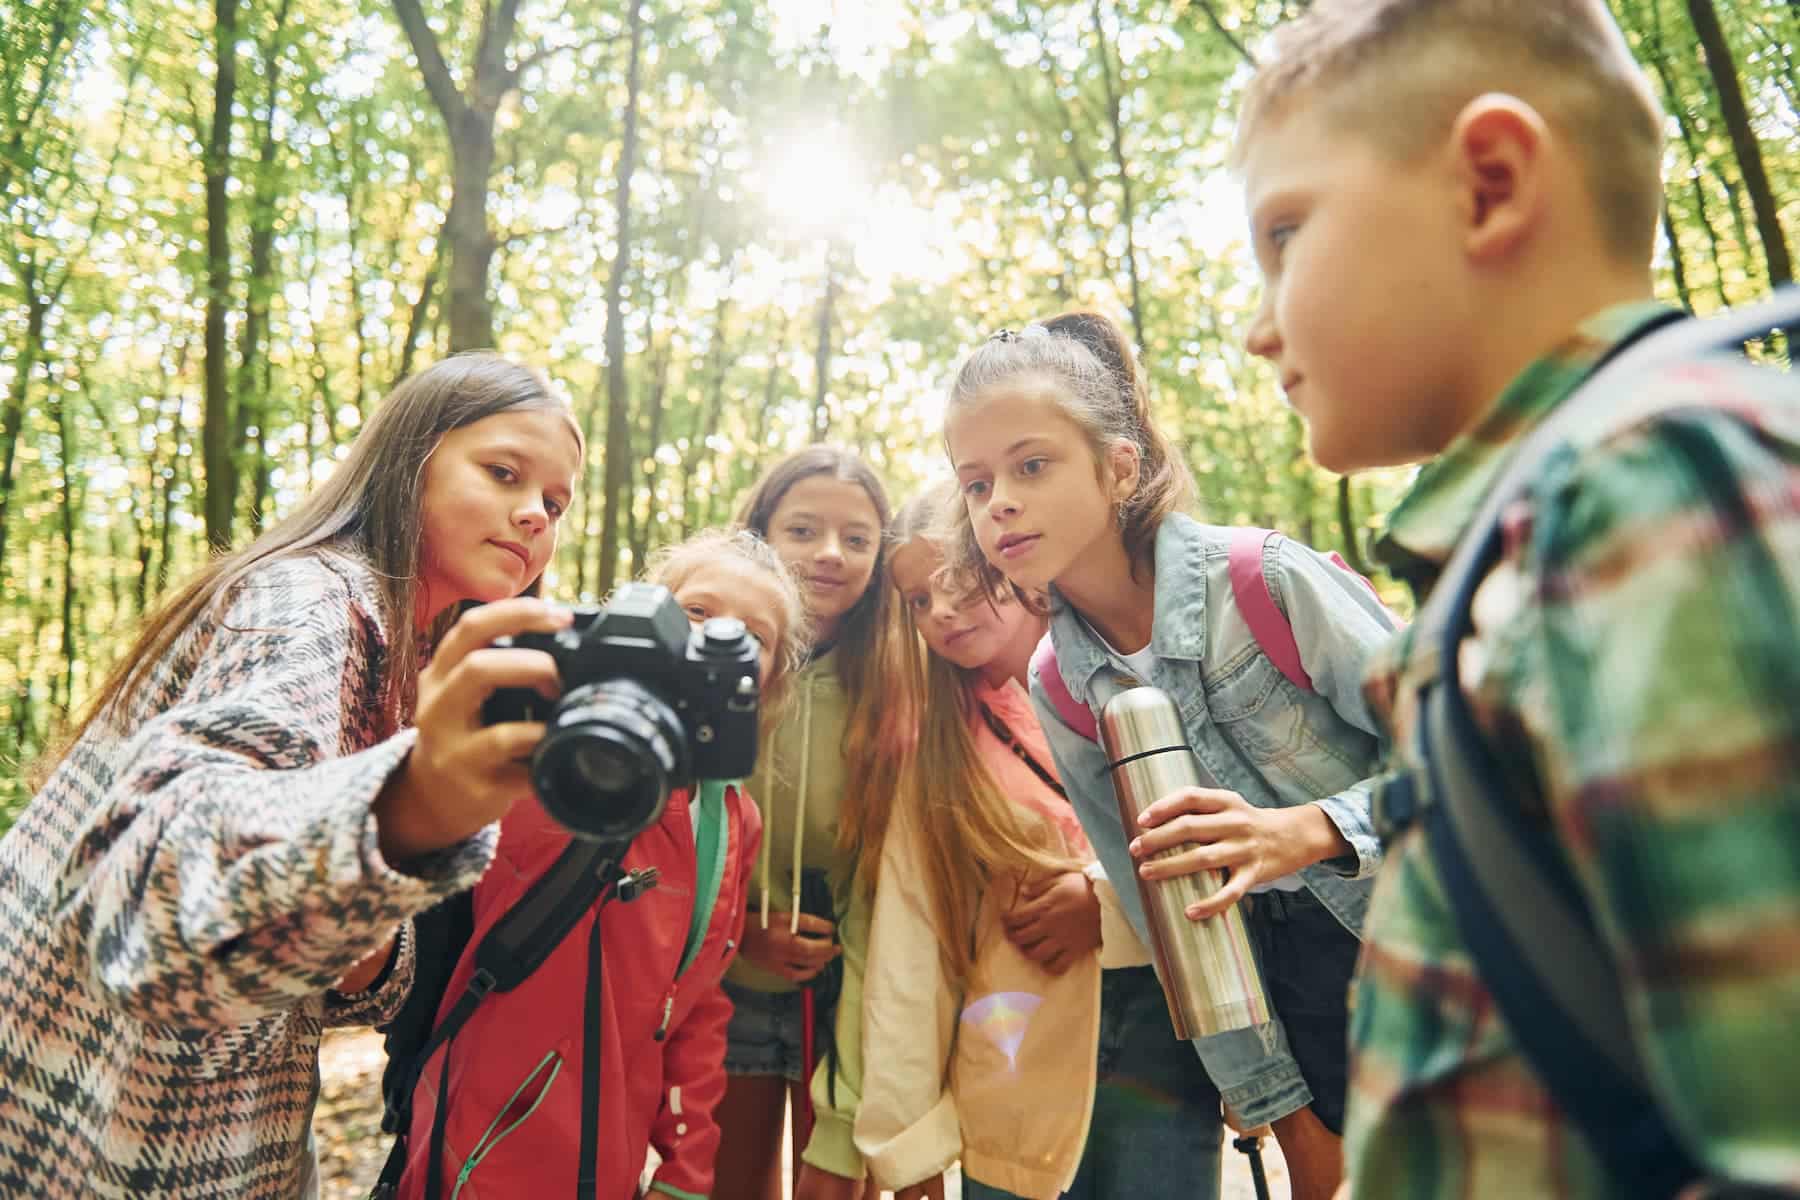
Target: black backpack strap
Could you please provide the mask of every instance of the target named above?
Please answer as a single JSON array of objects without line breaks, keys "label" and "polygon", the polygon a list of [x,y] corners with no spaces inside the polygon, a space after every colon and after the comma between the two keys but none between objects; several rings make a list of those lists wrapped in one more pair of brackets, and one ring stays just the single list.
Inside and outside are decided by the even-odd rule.
[{"label": "black backpack strap", "polygon": [[598,1151],[602,1040],[603,1036],[603,955],[600,914],[596,912],[590,935],[586,994],[584,999],[583,1049],[578,1170],[576,1200],[598,1200]]},{"label": "black backpack strap", "polygon": [[392,1194],[405,1167],[412,1095],[419,1076],[433,1055],[445,1047],[437,1107],[434,1114],[426,1189],[427,1200],[441,1200],[443,1189],[442,1143],[449,1104],[448,1092],[449,1046],[488,994],[515,989],[535,971],[591,908],[604,903],[618,879],[625,846],[574,838],[554,863],[484,936],[475,951],[475,969],[467,987],[415,1055],[393,1076],[382,1127],[396,1133],[396,1142],[372,1194],[378,1198]]},{"label": "black backpack strap", "polygon": [[[1474,718],[1459,678],[1459,646],[1472,629],[1472,598],[1502,551],[1501,512],[1526,489],[1548,454],[1568,444],[1583,419],[1576,395],[1517,450],[1456,551],[1416,623],[1417,644],[1438,655],[1437,675],[1421,688],[1413,748],[1426,770],[1425,787],[1400,789],[1416,812],[1463,938],[1520,1050],[1627,1195],[1667,1198],[1705,1174],[1660,1108],[1631,1034],[1618,975],[1577,882],[1547,823],[1519,807],[1502,765]],[[1787,289],[1769,303],[1722,318],[1652,326],[1601,363],[1582,387],[1737,345],[1775,328],[1800,323],[1800,290]],[[1619,430],[1662,412],[1654,400],[1624,405],[1587,436]]]}]

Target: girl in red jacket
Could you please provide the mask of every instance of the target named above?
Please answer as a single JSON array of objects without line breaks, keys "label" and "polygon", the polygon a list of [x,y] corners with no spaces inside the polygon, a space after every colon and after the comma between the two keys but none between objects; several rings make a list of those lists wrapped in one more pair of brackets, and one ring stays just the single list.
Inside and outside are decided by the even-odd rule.
[{"label": "girl in red jacket", "polygon": [[[601,1028],[583,1031],[591,924],[584,918],[519,988],[487,997],[449,1046],[449,1107],[443,1137],[445,1200],[576,1194],[600,1200],[624,1200],[638,1193],[649,1148],[661,1160],[647,1189],[686,1200],[710,1194],[719,1133],[712,1113],[724,1091],[725,1032],[732,1008],[719,983],[741,940],[749,880],[762,830],[756,807],[735,783],[707,781],[671,795],[661,819],[634,839],[621,865],[627,870],[658,869],[658,883],[631,902],[601,906]],[[750,533],[705,532],[663,553],[649,579],[668,588],[696,623],[716,615],[741,619],[762,645],[764,718],[777,709],[791,669],[803,655],[804,609],[794,579],[767,545]],[[503,823],[495,861],[474,891],[474,934],[446,989],[439,1020],[467,986],[480,940],[559,856],[571,839],[534,798],[517,804]],[[422,1070],[413,1096],[407,1166],[399,1188],[401,1200],[425,1200],[432,1127],[439,1100],[441,1052]],[[601,1038],[597,1155],[594,1163],[580,1164],[583,1033]]]}]

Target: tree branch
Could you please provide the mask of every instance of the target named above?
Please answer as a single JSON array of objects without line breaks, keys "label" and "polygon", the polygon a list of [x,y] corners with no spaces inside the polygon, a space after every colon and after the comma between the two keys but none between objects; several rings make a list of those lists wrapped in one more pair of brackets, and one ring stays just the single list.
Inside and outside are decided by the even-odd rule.
[{"label": "tree branch", "polygon": [[456,85],[437,42],[422,12],[418,0],[392,0],[395,12],[419,63],[427,88],[447,125],[454,128],[467,110],[467,104]]},{"label": "tree branch", "polygon": [[497,236],[495,240],[496,248],[507,249],[521,242],[539,238],[546,238],[569,232],[581,226],[583,222],[579,219],[557,226],[516,231]]},{"label": "tree branch", "polygon": [[529,53],[517,58],[510,72],[510,81],[513,86],[528,72],[544,64],[559,55],[573,51],[578,52],[615,44],[620,40],[620,35],[615,34],[584,41],[553,46],[538,45]]},{"label": "tree branch", "polygon": [[513,85],[517,74],[506,67],[506,53],[516,30],[520,0],[501,0],[491,15],[484,10],[476,57],[475,89],[478,103],[497,109],[500,100]]},{"label": "tree branch", "polygon": [[1204,14],[1213,28],[1245,62],[1253,67],[1257,65],[1257,60],[1247,48],[1222,22],[1210,0],[1190,0],[1190,2]]}]

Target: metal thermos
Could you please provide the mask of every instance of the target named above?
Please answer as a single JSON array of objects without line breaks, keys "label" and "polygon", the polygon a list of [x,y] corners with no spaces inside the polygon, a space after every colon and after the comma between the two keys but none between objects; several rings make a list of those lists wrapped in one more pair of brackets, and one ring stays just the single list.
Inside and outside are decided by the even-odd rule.
[{"label": "metal thermos", "polygon": [[[1136,878],[1151,937],[1152,947],[1176,1035],[1188,1039],[1268,1023],[1270,1013],[1240,906],[1234,905],[1223,913],[1197,922],[1186,916],[1186,907],[1214,893],[1226,880],[1222,871],[1208,871],[1154,882]],[[1120,814],[1128,841],[1141,833],[1137,816],[1153,802],[1181,788],[1210,786],[1186,740],[1177,709],[1167,693],[1152,687],[1137,687],[1121,692],[1106,704],[1099,724]],[[1159,857],[1180,853],[1176,848]]]}]

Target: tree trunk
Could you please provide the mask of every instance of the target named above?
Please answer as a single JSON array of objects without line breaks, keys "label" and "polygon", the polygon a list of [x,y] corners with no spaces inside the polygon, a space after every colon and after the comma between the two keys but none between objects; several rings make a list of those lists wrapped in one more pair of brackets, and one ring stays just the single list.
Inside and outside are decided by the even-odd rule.
[{"label": "tree trunk", "polygon": [[429,312],[443,255],[443,235],[440,229],[440,237],[434,245],[433,255],[421,284],[418,298],[411,309],[407,331],[400,358],[400,365],[393,382],[395,386],[411,375],[416,350],[426,317]]},{"label": "tree trunk", "polygon": [[755,409],[755,422],[750,434],[751,455],[739,460],[742,465],[734,474],[733,496],[742,494],[760,474],[765,454],[765,442],[770,414],[775,406],[781,369],[780,361],[784,343],[788,333],[786,324],[782,323],[771,340],[767,369],[764,378],[761,402]]},{"label": "tree trunk", "polygon": [[815,357],[815,390],[812,441],[818,443],[825,441],[830,425],[830,414],[827,402],[832,351],[831,334],[834,309],[838,286],[837,245],[834,241],[827,249],[825,260],[825,287],[818,312]]},{"label": "tree trunk", "polygon": [[506,65],[507,52],[516,26],[519,0],[500,0],[493,13],[484,16],[468,89],[459,90],[417,0],[392,0],[395,12],[412,47],[428,90],[446,126],[452,153],[452,199],[441,236],[448,249],[446,300],[451,353],[494,345],[492,308],[487,295],[488,273],[496,243],[487,223],[488,179],[495,160],[495,118],[502,100],[517,84],[517,71]]},{"label": "tree trunk", "polygon": [[133,595],[134,612],[140,616],[146,611],[152,559],[156,501],[163,470],[161,455],[162,446],[161,417],[168,401],[166,392],[156,403],[151,412],[151,433],[149,455],[146,465],[148,483],[143,503],[134,516],[137,533],[137,554],[138,568]]},{"label": "tree trunk", "polygon": [[260,394],[264,399],[265,407],[258,423],[254,444],[253,467],[253,487],[250,518],[253,537],[261,535],[267,520],[272,466],[268,454],[268,398],[272,396],[272,363],[266,355],[263,360],[263,377]]},{"label": "tree trunk", "polygon": [[160,516],[158,536],[158,560],[155,590],[157,596],[162,595],[168,587],[171,575],[173,515],[175,507],[175,493],[185,474],[191,490],[192,472],[192,453],[182,455],[181,450],[183,433],[181,400],[178,393],[173,404],[170,435],[173,453],[163,493],[163,504]]},{"label": "tree trunk", "polygon": [[1763,159],[1761,148],[1752,125],[1738,73],[1712,0],[1687,0],[1687,8],[1694,25],[1751,203],[1765,255],[1768,277],[1773,288],[1793,282],[1793,272],[1787,244]]},{"label": "tree trunk", "polygon": [[1115,81],[1111,52],[1105,33],[1101,0],[1092,0],[1096,39],[1101,60],[1103,81],[1111,132],[1111,143],[1120,184],[1122,201],[1121,214],[1126,240],[1126,257],[1130,310],[1134,340],[1141,355],[1145,349],[1141,287],[1135,251],[1134,197],[1125,149],[1122,110],[1121,81]]},{"label": "tree trunk", "polygon": [[596,474],[604,469],[604,463],[595,466],[593,450],[597,446],[598,418],[603,399],[601,380],[589,394],[582,415],[584,442],[588,452],[581,466],[576,504],[580,514],[579,534],[572,539],[575,562],[575,593],[579,598],[587,595],[589,544],[596,546],[594,558],[598,563],[596,520],[597,498],[602,488],[596,484]]},{"label": "tree trunk", "polygon": [[77,657],[77,642],[75,604],[77,587],[75,566],[77,513],[80,507],[71,463],[77,452],[73,427],[74,421],[65,389],[53,389],[59,436],[60,481],[62,497],[59,516],[64,549],[61,596],[62,654],[62,680],[58,710],[66,715],[73,705],[73,678]]},{"label": "tree trunk", "polygon": [[[235,412],[231,450],[233,456],[234,499],[243,470],[237,464],[251,450],[249,462],[253,482],[260,467],[248,434],[253,424],[257,430],[255,446],[262,445],[268,414],[269,395],[263,386],[265,349],[271,301],[275,291],[274,266],[277,143],[274,129],[284,31],[291,0],[280,0],[275,17],[275,25],[263,50],[263,68],[267,97],[260,133],[254,201],[252,207],[248,287],[235,384]],[[260,532],[263,523],[259,495],[249,517],[253,531]]]},{"label": "tree trunk", "polygon": [[366,416],[370,354],[366,329],[367,316],[359,278],[364,265],[360,234],[362,218],[359,202],[359,181],[362,174],[360,141],[363,125],[362,118],[363,108],[354,105],[347,115],[342,177],[347,220],[348,282],[351,314],[357,350],[356,375],[356,406],[359,416]]},{"label": "tree trunk", "polygon": [[[6,152],[0,155],[0,197],[7,194],[16,175],[28,175],[37,163],[36,151],[26,152],[27,132],[43,130],[37,116],[62,77],[62,70],[71,62],[71,53],[82,36],[89,9],[86,0],[63,0],[52,8],[47,4],[24,6],[22,16],[47,23],[42,42],[43,58],[30,101],[20,106],[19,88],[30,74],[28,68],[35,55],[9,54],[0,66],[0,97],[5,101],[3,111],[11,130]],[[29,44],[29,33],[11,45]]]},{"label": "tree trunk", "polygon": [[646,0],[627,0],[630,10],[626,108],[624,114],[621,151],[616,174],[616,248],[608,281],[604,344],[606,360],[607,417],[600,550],[595,586],[602,595],[611,591],[617,575],[621,495],[632,458],[623,325],[623,287],[630,260],[630,191],[637,160],[641,56]]},{"label": "tree trunk", "polygon": [[445,293],[451,352],[491,347],[494,343],[493,316],[487,293],[488,272],[496,245],[487,220],[488,183],[495,157],[492,113],[483,115],[465,108],[452,126],[453,166],[452,200],[443,226],[449,261]]},{"label": "tree trunk", "polygon": [[207,286],[204,325],[204,410],[202,444],[205,493],[203,510],[206,539],[215,552],[230,547],[235,496],[234,452],[230,437],[234,428],[226,326],[231,297],[230,201],[228,191],[231,169],[231,131],[237,67],[237,0],[215,0],[215,82],[211,130],[205,157],[205,206],[207,230]]},{"label": "tree trunk", "polygon": [[1351,568],[1360,574],[1368,575],[1368,567],[1362,554],[1360,537],[1354,514],[1351,477],[1345,474],[1339,477],[1336,497],[1338,520],[1343,534],[1344,558]]},{"label": "tree trunk", "polygon": [[1670,258],[1673,281],[1681,306],[1689,312],[1693,311],[1692,297],[1687,278],[1683,253],[1669,208],[1665,201],[1661,214],[1661,224]]},{"label": "tree trunk", "polygon": [[[667,374],[673,354],[671,337],[653,358],[651,391],[648,396],[648,425],[645,451],[652,464],[645,480],[648,495],[642,521],[633,518],[633,526],[627,542],[630,549],[632,575],[640,573],[646,560],[659,507],[655,495],[661,472],[661,460],[657,455],[660,448],[666,406]],[[628,496],[628,502],[635,497]]]},{"label": "tree trunk", "polygon": [[698,465],[718,427],[723,401],[724,385],[730,366],[726,353],[726,329],[729,310],[729,282],[736,276],[734,272],[728,279],[715,308],[712,341],[709,351],[709,388],[705,409],[697,421],[682,463],[682,512],[680,533],[683,540],[700,525],[695,520],[695,511],[698,506],[693,493],[693,482]]},{"label": "tree trunk", "polygon": [[37,288],[37,266],[34,258],[23,264],[21,284],[27,300],[26,329],[23,345],[13,365],[14,371],[4,410],[0,415],[0,582],[5,578],[4,568],[18,443],[22,432],[26,400],[33,371],[42,352],[44,326],[49,304]]},{"label": "tree trunk", "polygon": [[1714,289],[1722,307],[1731,303],[1726,287],[1722,248],[1718,232],[1713,224],[1701,169],[1701,152],[1687,112],[1684,99],[1679,93],[1668,63],[1668,54],[1664,38],[1660,0],[1650,2],[1651,36],[1645,55],[1662,84],[1666,106],[1675,121],[1678,135],[1686,151],[1692,169],[1689,178],[1697,218],[1708,239],[1714,271]]}]

